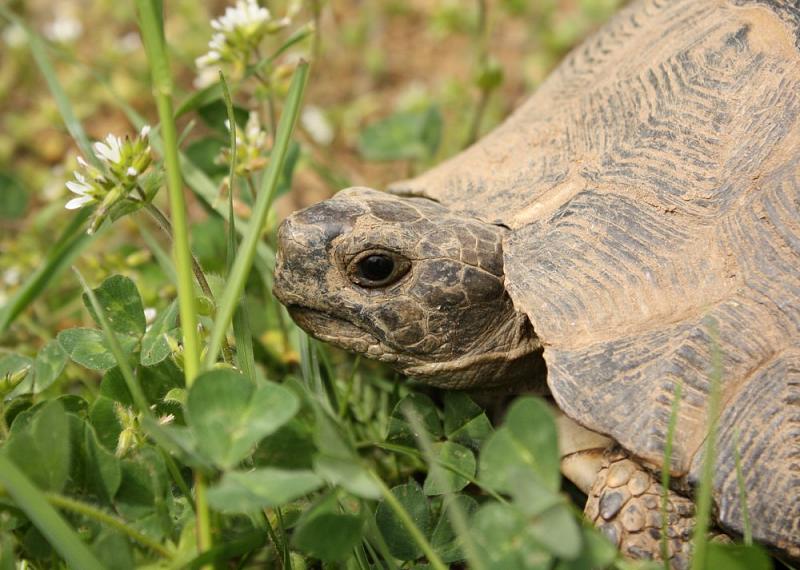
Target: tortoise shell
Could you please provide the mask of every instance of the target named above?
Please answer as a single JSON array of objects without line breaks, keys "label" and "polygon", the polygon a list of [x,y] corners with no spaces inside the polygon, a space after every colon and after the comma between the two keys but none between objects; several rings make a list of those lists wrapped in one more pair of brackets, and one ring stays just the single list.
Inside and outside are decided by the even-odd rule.
[{"label": "tortoise shell", "polygon": [[572,418],[617,440],[626,449],[657,468],[662,464],[673,398],[678,384],[682,386],[672,464],[673,474],[692,484],[699,478],[707,433],[707,405],[713,380],[718,378],[721,394],[714,490],[718,519],[727,529],[742,533],[743,521],[735,458],[739,453],[754,537],[800,558],[800,4],[786,0],[648,0],[635,2],[573,52],[525,104],[478,144],[416,179],[394,185],[392,192],[432,198],[451,210],[512,229],[504,247],[505,283],[516,307],[526,313],[543,344],[550,389],[559,406]]}]

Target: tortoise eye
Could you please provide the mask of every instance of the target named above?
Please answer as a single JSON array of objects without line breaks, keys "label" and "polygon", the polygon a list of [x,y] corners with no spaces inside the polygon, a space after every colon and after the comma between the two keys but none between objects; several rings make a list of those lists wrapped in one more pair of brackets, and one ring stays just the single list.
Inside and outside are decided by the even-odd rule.
[{"label": "tortoise eye", "polygon": [[409,260],[388,252],[366,252],[352,262],[349,269],[351,280],[359,286],[370,288],[384,287],[394,283],[407,273],[410,266]]}]

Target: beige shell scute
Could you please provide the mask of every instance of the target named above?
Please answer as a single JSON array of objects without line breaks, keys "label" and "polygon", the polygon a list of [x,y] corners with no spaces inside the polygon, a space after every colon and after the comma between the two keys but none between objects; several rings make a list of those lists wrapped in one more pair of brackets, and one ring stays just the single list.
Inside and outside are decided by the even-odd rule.
[{"label": "beige shell scute", "polygon": [[662,462],[672,402],[677,384],[683,386],[672,466],[673,476],[696,482],[707,432],[706,412],[712,377],[720,380],[722,400],[714,495],[721,525],[737,533],[744,529],[735,476],[735,451],[741,455],[754,536],[800,559],[800,5],[790,0],[644,0],[632,3],[598,33],[576,49],[526,103],[481,142],[419,178],[396,185],[395,192],[431,197],[452,210],[512,229],[504,245],[506,286],[516,307],[526,313],[543,345],[551,393],[565,413],[589,428],[611,436],[636,457],[658,469]]}]

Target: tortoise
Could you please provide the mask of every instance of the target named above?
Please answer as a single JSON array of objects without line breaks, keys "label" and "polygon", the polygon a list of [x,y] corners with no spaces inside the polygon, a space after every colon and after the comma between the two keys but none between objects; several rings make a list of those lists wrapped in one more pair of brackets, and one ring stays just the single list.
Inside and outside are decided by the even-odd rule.
[{"label": "tortoise", "polygon": [[388,192],[353,187],[291,216],[280,226],[274,292],[300,326],[316,338],[394,365],[399,371],[441,388],[547,392],[561,412],[563,472],[588,494],[586,512],[628,556],[659,558],[658,472],[662,464],[676,386],[682,386],[671,458],[670,555],[674,567],[688,563],[693,496],[699,481],[707,433],[707,409],[712,385],[718,381],[721,398],[713,479],[713,511],[718,527],[734,537],[744,532],[743,504],[735,470],[738,453],[753,537],[789,560],[800,560],[800,3],[788,0],[640,0],[632,3],[569,55],[535,93],[501,125],[476,144],[417,178],[391,185]]}]

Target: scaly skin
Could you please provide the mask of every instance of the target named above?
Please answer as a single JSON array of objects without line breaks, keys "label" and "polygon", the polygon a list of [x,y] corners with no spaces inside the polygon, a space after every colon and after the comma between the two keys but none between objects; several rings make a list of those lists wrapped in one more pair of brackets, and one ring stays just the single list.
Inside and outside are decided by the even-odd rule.
[{"label": "scaly skin", "polygon": [[[333,199],[303,210],[285,221],[280,228],[274,292],[301,328],[323,341],[394,365],[401,372],[444,388],[486,388],[512,386],[517,390],[543,383],[544,372],[540,344],[524,314],[516,310],[504,287],[502,242],[507,229],[449,213],[446,209],[427,199],[402,199],[369,189],[353,188],[341,192]],[[395,282],[380,288],[359,287],[352,264],[370,252],[389,256],[408,270]]]}]

